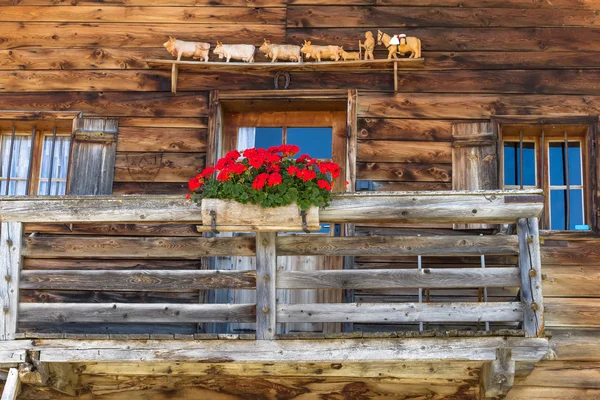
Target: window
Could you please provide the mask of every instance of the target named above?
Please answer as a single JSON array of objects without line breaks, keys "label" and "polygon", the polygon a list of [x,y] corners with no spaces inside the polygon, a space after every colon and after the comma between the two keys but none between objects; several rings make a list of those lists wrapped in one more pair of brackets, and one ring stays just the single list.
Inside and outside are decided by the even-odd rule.
[{"label": "window", "polygon": [[0,124],[0,196],[27,195],[62,195],[66,194],[71,138],[72,121],[60,121],[49,123],[43,120],[36,123],[24,121],[11,121]]},{"label": "window", "polygon": [[509,189],[543,188],[546,197],[545,211],[541,223],[542,229],[561,230],[587,230],[592,220],[588,197],[592,195],[591,185],[586,166],[592,156],[586,149],[592,148],[587,126],[540,125],[536,126],[527,125],[502,126],[502,171],[503,187]]}]

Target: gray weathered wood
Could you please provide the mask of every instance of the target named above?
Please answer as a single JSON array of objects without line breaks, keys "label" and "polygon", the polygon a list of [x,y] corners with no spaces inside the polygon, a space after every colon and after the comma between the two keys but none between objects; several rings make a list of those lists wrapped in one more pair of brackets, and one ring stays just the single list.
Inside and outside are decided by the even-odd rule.
[{"label": "gray weathered wood", "polygon": [[[453,143],[452,154],[452,190],[486,190],[498,188],[498,165],[496,135],[490,122],[453,123],[452,130]],[[455,229],[491,229],[493,225],[481,224],[455,224]]]},{"label": "gray weathered wood", "polygon": [[499,337],[457,338],[440,338],[336,339],[308,340],[199,340],[193,341],[169,340],[85,340],[51,339],[21,340],[13,344],[10,350],[21,348],[40,351],[40,361],[45,362],[148,361],[163,361],[228,362],[292,362],[296,361],[319,362],[386,360],[400,362],[404,360],[473,360],[491,361],[496,359],[496,348],[511,348],[514,361],[538,361],[548,352],[548,340],[544,338]]},{"label": "gray weathered wood", "polygon": [[499,235],[495,236],[450,236],[430,237],[408,236],[350,237],[319,237],[318,241],[312,237],[304,235],[281,237],[277,238],[277,249],[278,255],[292,256],[299,255],[340,255],[344,256],[389,255],[451,255],[458,256],[481,255],[505,255],[518,253],[518,245],[516,236]]},{"label": "gray weathered wood", "polygon": [[174,237],[91,237],[65,235],[63,236],[37,237],[30,237],[25,241],[23,252],[27,257],[36,258],[48,258],[65,257],[72,258],[83,257],[106,258],[177,258],[198,259],[204,256],[251,256],[255,254],[254,248],[255,244],[253,237],[216,238]]},{"label": "gray weathered wood", "polygon": [[277,234],[273,232],[258,232],[256,235],[256,318],[256,338],[260,340],[262,339],[271,340],[275,338],[276,330],[276,277],[277,261],[276,246]]},{"label": "gray weathered wood", "polygon": [[21,387],[21,383],[19,377],[18,370],[15,368],[10,368],[9,370],[7,379],[5,383],[3,392],[2,393],[1,400],[16,400],[19,394]]},{"label": "gray weathered wood", "polygon": [[519,253],[519,263],[521,274],[521,297],[523,305],[524,317],[524,329],[528,337],[540,337],[544,335],[544,311],[542,289],[542,277],[538,222],[538,218],[532,218],[528,219],[518,219],[518,225]]},{"label": "gray weathered wood", "polygon": [[512,321],[521,321],[523,317],[522,303],[517,302],[499,302],[495,303],[370,303],[330,304],[279,304],[277,308],[277,318],[279,322],[352,322],[371,323],[438,322],[462,322],[487,321],[493,322]]},{"label": "gray weathered wood", "polygon": [[[347,193],[335,195],[327,208],[320,210],[320,222],[407,222],[414,223],[455,222],[514,223],[519,218],[539,217],[543,208],[543,199],[539,195],[541,190],[506,191],[460,192],[369,192]],[[4,198],[0,200],[0,221],[77,223],[82,222],[199,222],[201,218],[198,206],[180,196],[145,196],[127,196],[75,197],[70,198],[56,197]]]},{"label": "gray weathered wood", "polygon": [[490,362],[484,364],[481,371],[480,390],[480,399],[503,399],[513,386],[515,377],[515,362],[512,358],[512,352],[510,348],[499,348],[497,351],[497,358]]},{"label": "gray weathered wood", "polygon": [[20,303],[20,321],[27,322],[49,323],[53,322],[124,323],[185,323],[208,322],[254,322],[255,306],[252,304],[142,304],[120,303]]},{"label": "gray weathered wood", "polygon": [[35,386],[50,387],[58,391],[71,396],[77,396],[76,390],[78,382],[79,376],[75,371],[72,363],[41,363],[39,360],[39,351],[32,352],[28,362],[24,363],[19,366],[19,378],[22,383]]},{"label": "gray weathered wood", "polygon": [[21,272],[20,289],[89,290],[134,291],[143,291],[166,292],[186,290],[231,288],[236,289],[255,289],[255,271],[201,270],[132,270],[126,271],[102,270],[29,270]]},{"label": "gray weathered wood", "polygon": [[104,195],[112,193],[116,155],[118,124],[118,119],[78,118],[73,122],[73,140],[71,154],[71,165],[69,171],[69,187],[67,193],[71,195]]},{"label": "gray weathered wood", "polygon": [[10,340],[14,339],[17,327],[19,292],[19,280],[23,259],[22,251],[23,233],[23,224],[18,222],[3,222],[1,225],[0,240],[0,304],[1,308],[0,327],[0,340]]},{"label": "gray weathered wood", "polygon": [[332,270],[310,271],[278,271],[277,276],[277,289],[322,289],[329,288],[362,289],[411,288],[467,288],[519,286],[521,281],[519,269],[513,267],[501,268],[476,269],[472,268],[425,269],[397,270],[384,269],[380,270]]}]

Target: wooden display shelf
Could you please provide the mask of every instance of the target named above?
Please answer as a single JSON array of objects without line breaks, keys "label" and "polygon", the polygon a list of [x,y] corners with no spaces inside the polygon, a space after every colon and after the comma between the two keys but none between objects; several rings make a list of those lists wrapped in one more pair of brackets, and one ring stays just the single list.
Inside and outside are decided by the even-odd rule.
[{"label": "wooden display shelf", "polygon": [[401,58],[399,59],[380,59],[376,60],[305,62],[300,63],[292,62],[261,63],[225,62],[204,62],[150,59],[146,61],[149,67],[158,68],[171,67],[171,91],[176,94],[179,71],[194,71],[245,72],[278,72],[301,71],[344,71],[353,70],[357,71],[364,70],[394,70],[394,90],[397,91],[398,87],[398,82],[397,71],[400,69],[413,69],[422,68],[424,63],[424,58],[411,59],[409,58]]}]

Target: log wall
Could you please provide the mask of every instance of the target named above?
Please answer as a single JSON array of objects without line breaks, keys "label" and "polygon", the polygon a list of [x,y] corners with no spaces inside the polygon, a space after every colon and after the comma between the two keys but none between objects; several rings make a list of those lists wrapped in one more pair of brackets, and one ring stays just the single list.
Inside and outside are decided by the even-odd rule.
[{"label": "log wall", "polygon": [[[203,74],[181,73],[177,96],[170,93],[170,71],[148,69],[145,58],[169,58],[162,45],[169,35],[186,40],[201,40],[259,44],[264,37],[272,41],[296,44],[307,38],[318,44],[339,44],[354,50],[364,30],[408,33],[422,38],[425,63],[421,70],[399,72],[399,93],[391,93],[392,75],[387,72],[291,72],[291,89],[358,89],[358,127],[357,180],[374,180],[374,190],[443,190],[451,188],[451,126],[452,122],[488,120],[491,115],[600,115],[600,0],[531,0],[420,0],[407,3],[394,0],[214,0],[118,0],[100,4],[91,0],[0,0],[0,110],[79,110],[87,116],[117,117],[119,126],[114,193],[186,193],[185,181],[204,165],[207,143],[208,90],[272,90],[272,74],[259,72],[232,74],[213,72]],[[553,354],[511,392],[510,399],[543,398],[596,398],[600,392],[598,375],[600,358],[597,330],[600,323],[600,247],[597,237],[546,237],[542,250],[547,327],[553,334]],[[88,301],[199,302],[199,292],[137,294],[113,292],[42,291],[23,289],[21,301]],[[24,269],[201,269],[200,261],[141,260],[26,259]],[[72,226],[58,224],[44,230],[57,234],[172,236],[197,236],[192,225],[146,225]],[[356,268],[414,267],[415,259],[357,258]],[[414,298],[415,293],[379,293],[357,290],[357,300]],[[478,290],[459,292],[439,289],[428,294],[456,300],[479,297]],[[489,296],[500,299],[512,299],[516,293],[494,288]],[[424,266],[446,265],[452,259],[424,259]],[[510,265],[515,260],[492,257],[487,265]],[[438,390],[439,397],[461,394],[459,389]],[[419,233],[437,234],[445,226],[433,226]],[[359,234],[379,229],[359,226]],[[478,259],[462,259],[458,262],[478,264]],[[381,391],[384,383],[370,383],[375,389]],[[385,57],[379,48],[376,57]],[[28,226],[30,232],[40,227]]]}]

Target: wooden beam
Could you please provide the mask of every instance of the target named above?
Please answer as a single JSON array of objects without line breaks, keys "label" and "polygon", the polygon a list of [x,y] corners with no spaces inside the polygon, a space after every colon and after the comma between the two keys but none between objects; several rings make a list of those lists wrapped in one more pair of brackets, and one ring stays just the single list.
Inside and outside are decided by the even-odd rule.
[{"label": "wooden beam", "polygon": [[0,340],[10,340],[14,339],[17,327],[19,292],[19,281],[23,260],[22,248],[23,238],[23,224],[18,222],[5,222],[1,223],[0,242],[0,305],[1,309],[0,326]]},{"label": "wooden beam", "polygon": [[[193,341],[175,340],[85,340],[51,339],[22,340],[2,343],[5,350],[15,351],[16,349],[40,351],[40,362],[136,362],[142,361],[221,362],[349,362],[385,360],[392,362],[441,360],[450,361],[487,361],[496,360],[496,348],[511,348],[514,361],[538,361],[548,352],[548,340],[544,338],[500,337],[450,338],[440,338],[341,339],[305,340],[197,340]],[[0,362],[6,362],[1,357]]]},{"label": "wooden beam", "polygon": [[21,272],[20,289],[29,289],[80,290],[140,291],[166,292],[205,289],[255,289],[255,271],[203,270],[87,270],[33,270]]},{"label": "wooden beam", "polygon": [[484,364],[481,372],[480,393],[480,399],[503,399],[513,386],[515,377],[515,362],[512,358],[512,352],[510,348],[498,348],[496,360]]},{"label": "wooden beam", "polygon": [[276,313],[277,309],[276,286],[277,255],[276,250],[276,244],[277,234],[274,232],[257,232],[256,237],[256,322],[256,335],[257,339],[271,340],[275,338],[276,330]]},{"label": "wooden beam", "polygon": [[494,255],[518,254],[518,245],[516,236],[450,236],[430,237],[408,236],[350,237],[321,237],[318,241],[311,237],[305,236],[290,236],[277,238],[277,247],[278,255],[286,256],[307,255],[340,255],[344,256],[391,255],[451,255],[455,256]]},{"label": "wooden beam", "polygon": [[538,223],[538,218],[531,218],[527,219],[523,218],[518,220],[519,259],[519,263],[521,274],[521,297],[523,306],[524,318],[524,329],[528,337],[542,337],[544,334],[544,311],[542,289],[542,281],[541,262]]},{"label": "wooden beam", "polygon": [[29,361],[20,365],[18,370],[19,376],[21,382],[30,385],[48,388],[48,387],[71,396],[77,396],[76,390],[79,378],[79,376],[75,371],[72,363],[43,363],[39,361],[39,351],[32,351]]},{"label": "wooden beam", "polygon": [[20,392],[21,388],[21,383],[19,377],[18,370],[15,368],[10,368],[6,382],[4,386],[4,389],[2,393],[1,400],[16,400]]},{"label": "wooden beam", "polygon": [[426,269],[396,270],[383,269],[377,270],[332,270],[310,271],[278,271],[277,276],[277,289],[320,289],[333,288],[356,289],[417,288],[468,288],[520,286],[520,269],[512,267],[502,268],[477,269],[471,268]]},{"label": "wooden beam", "polygon": [[[539,190],[508,191],[497,190],[495,191],[461,192],[369,192],[347,193],[335,195],[327,208],[320,210],[320,222],[357,222],[446,223],[460,222],[477,223],[514,223],[519,218],[539,217],[543,208],[543,199]],[[84,197],[55,197],[5,198],[0,201],[0,221],[5,222],[11,221],[43,223],[122,222],[189,222],[196,223],[201,220],[198,205],[185,200],[182,196],[165,195],[145,196],[99,196],[92,199]]]},{"label": "wooden beam", "polygon": [[518,302],[496,302],[494,303],[361,303],[301,304],[279,304],[277,308],[277,318],[279,322],[306,322],[310,323],[327,322],[393,323],[420,322],[470,322],[479,321],[504,322],[521,321],[523,317],[522,305]]},{"label": "wooden beam", "polygon": [[20,321],[27,322],[48,323],[52,322],[115,323],[185,323],[208,322],[254,322],[255,304],[152,304],[110,303],[95,304],[91,303],[20,303]]}]

